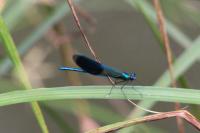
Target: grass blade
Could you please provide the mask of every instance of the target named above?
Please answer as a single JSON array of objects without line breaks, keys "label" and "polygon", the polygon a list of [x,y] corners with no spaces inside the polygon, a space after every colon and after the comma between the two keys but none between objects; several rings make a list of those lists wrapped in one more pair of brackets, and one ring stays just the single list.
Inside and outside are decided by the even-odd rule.
[{"label": "grass blade", "polygon": [[[107,95],[109,91],[112,86],[71,86],[69,87],[63,87],[45,88],[41,88],[29,90],[19,90],[0,94],[0,106],[2,106],[20,103],[36,101],[58,100],[67,99],[126,99],[126,98],[121,91],[121,86],[117,86],[113,89],[112,93],[108,98]],[[134,90],[132,86],[126,86],[123,90],[127,97],[131,99],[140,100],[152,100],[156,101],[175,102],[185,103],[198,104],[200,103],[200,90],[190,89],[177,88],[175,89],[168,87],[143,86],[134,86]]]},{"label": "grass blade", "polygon": [[[31,85],[29,81],[23,66],[22,64],[16,48],[11,36],[10,35],[8,30],[2,18],[0,16],[0,37],[2,40],[5,48],[14,66],[18,76],[19,76],[19,79],[22,84],[24,88],[25,89],[29,90],[31,89]],[[37,118],[39,124],[41,128],[44,133],[48,133],[48,130],[43,116],[40,108],[37,102],[32,102],[31,105],[36,118]]]}]

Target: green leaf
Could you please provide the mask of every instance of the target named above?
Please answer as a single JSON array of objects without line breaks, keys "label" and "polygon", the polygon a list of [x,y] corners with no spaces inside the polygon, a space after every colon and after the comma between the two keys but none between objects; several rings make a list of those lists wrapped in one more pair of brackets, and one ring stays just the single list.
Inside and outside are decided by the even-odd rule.
[{"label": "green leaf", "polygon": [[[7,27],[4,22],[2,17],[0,17],[0,38],[2,39],[3,43],[4,46],[15,68],[17,74],[22,85],[23,85],[23,89],[31,89],[31,85],[29,81],[23,66],[22,64],[18,53],[12,38],[7,28]],[[35,117],[36,117],[39,124],[41,128],[44,133],[48,133],[48,130],[43,116],[40,108],[37,102],[32,102],[31,105],[32,108],[34,113],[35,113]]]},{"label": "green leaf", "polygon": [[20,103],[36,101],[58,100],[67,99],[126,99],[145,100],[149,101],[150,100],[168,102],[177,102],[184,103],[199,104],[200,102],[200,90],[191,89],[173,88],[166,87],[144,86],[126,86],[123,90],[124,93],[122,93],[121,86],[116,86],[113,90],[111,94],[112,95],[107,96],[112,86],[72,86],[68,87],[64,87],[44,88],[28,90],[21,90],[4,93],[0,94],[0,106],[2,106]]}]

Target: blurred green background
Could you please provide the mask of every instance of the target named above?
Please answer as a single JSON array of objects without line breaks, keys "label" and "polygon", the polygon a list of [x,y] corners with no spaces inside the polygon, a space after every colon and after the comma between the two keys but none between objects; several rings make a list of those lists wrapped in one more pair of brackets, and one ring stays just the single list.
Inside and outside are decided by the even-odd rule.
[{"label": "blurred green background", "polygon": [[[85,47],[84,42],[75,23],[66,1],[62,0],[35,0],[31,1],[23,0],[0,0],[0,6],[1,14],[8,27],[17,46],[30,81],[33,88],[62,86],[79,85],[105,85],[110,84],[107,79],[97,77],[85,74],[79,74],[72,72],[60,72],[57,67],[64,65],[69,66],[75,66],[71,58],[74,53],[81,53],[91,57],[89,50]],[[152,86],[167,68],[167,61],[164,53],[160,47],[159,42],[140,9],[138,5],[147,10],[147,14],[154,23],[155,21],[154,14],[151,1],[138,2],[138,0],[74,0],[81,23],[97,55],[103,63],[117,68],[124,71],[137,73],[137,79],[132,85],[144,85]],[[124,100],[65,100],[59,101],[45,102],[41,103],[41,107],[50,132],[80,132],[100,126],[124,120],[134,108],[131,104]],[[200,15],[199,10],[200,6],[200,2],[196,0],[162,0],[161,2],[164,13],[167,20],[171,47],[175,58],[191,46],[200,33]],[[32,133],[41,132],[32,112],[28,104],[19,104],[0,108],[0,132],[13,133]],[[21,88],[16,77],[13,72],[12,66],[2,45],[0,45],[0,91],[4,92]],[[129,132],[157,132],[161,133],[173,132],[177,132],[175,118],[141,124]],[[199,60],[198,60],[183,74],[190,88],[197,88],[200,86],[199,79]],[[157,103],[152,110],[163,111],[167,111],[174,110],[174,105],[171,103]],[[187,123],[185,123],[186,132],[194,133],[199,132]],[[194,112],[199,110],[198,106],[194,106],[198,109],[191,110]]]}]

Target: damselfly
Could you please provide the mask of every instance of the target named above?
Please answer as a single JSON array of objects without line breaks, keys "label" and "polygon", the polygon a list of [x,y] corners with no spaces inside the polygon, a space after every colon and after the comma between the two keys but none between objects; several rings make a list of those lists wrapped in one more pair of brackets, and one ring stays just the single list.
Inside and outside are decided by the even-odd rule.
[{"label": "damselfly", "polygon": [[[131,73],[123,72],[114,68],[111,67],[100,63],[83,55],[79,55],[77,54],[73,56],[73,58],[74,62],[81,68],[77,68],[67,67],[66,66],[58,68],[61,70],[75,71],[77,72],[88,73],[93,75],[105,77],[108,76],[115,79],[119,79],[119,80],[115,82],[115,84],[123,82],[128,83],[126,82],[136,80],[136,73]],[[109,95],[111,92],[110,90],[110,92]]]}]

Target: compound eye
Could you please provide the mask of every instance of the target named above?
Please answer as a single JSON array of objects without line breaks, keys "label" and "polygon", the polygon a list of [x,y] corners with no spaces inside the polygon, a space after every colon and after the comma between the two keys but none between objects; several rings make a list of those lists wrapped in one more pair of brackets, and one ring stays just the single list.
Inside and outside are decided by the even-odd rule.
[{"label": "compound eye", "polygon": [[131,79],[132,80],[136,80],[136,73],[133,73],[130,75]]}]

